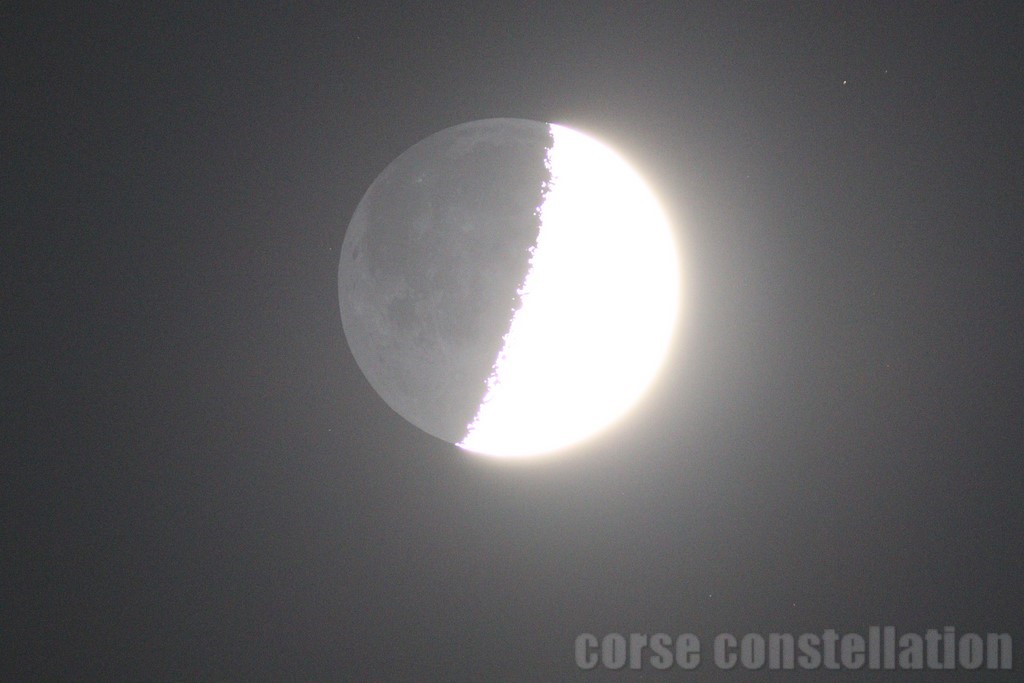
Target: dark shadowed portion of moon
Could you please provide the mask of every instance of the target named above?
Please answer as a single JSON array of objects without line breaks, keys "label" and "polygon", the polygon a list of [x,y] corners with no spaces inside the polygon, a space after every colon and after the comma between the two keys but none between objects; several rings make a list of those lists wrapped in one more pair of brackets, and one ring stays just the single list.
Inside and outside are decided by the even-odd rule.
[{"label": "dark shadowed portion of moon", "polygon": [[491,370],[508,329],[539,229],[538,209],[549,174],[544,161],[552,141],[548,124],[518,119],[490,119],[463,124],[440,132],[413,146],[388,166],[372,184],[358,206],[344,238],[339,267],[339,298],[344,332],[356,362],[372,386],[393,410],[421,429],[453,444],[463,439],[482,399]]}]

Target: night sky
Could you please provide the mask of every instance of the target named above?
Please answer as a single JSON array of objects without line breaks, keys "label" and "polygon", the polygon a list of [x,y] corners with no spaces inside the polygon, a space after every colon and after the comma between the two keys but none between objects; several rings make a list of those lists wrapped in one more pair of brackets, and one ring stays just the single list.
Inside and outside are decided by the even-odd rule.
[{"label": "night sky", "polygon": [[[873,625],[1012,633],[1018,674],[1024,645],[1024,11],[1019,3],[521,3],[330,3],[295,6],[183,3],[9,5],[2,13],[3,113],[0,140],[0,524],[0,674],[6,680],[606,680],[635,672],[577,670],[572,648],[578,633],[696,633],[708,647],[716,633],[862,631]],[[583,130],[613,145],[651,181],[685,246],[688,313],[660,379],[636,410],[610,433],[560,458],[511,467],[475,457],[420,432],[389,409],[361,376],[342,334],[337,287],[338,253],[351,215],[370,182],[403,150],[442,128],[492,116],[554,121]],[[891,675],[893,680],[994,680],[991,672],[957,672]],[[727,678],[707,660],[698,679]],[[777,678],[803,680],[827,673],[794,671]]]}]

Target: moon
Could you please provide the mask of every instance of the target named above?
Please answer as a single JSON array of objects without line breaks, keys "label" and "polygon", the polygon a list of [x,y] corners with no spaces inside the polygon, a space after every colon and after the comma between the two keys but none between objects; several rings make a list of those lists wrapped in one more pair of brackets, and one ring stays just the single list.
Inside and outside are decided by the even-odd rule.
[{"label": "moon", "polygon": [[622,156],[596,138],[562,125],[518,119],[489,119],[461,124],[430,136],[401,154],[374,180],[357,207],[342,243],[338,280],[342,326],[354,359],[371,386],[395,412],[425,432],[475,454],[500,458],[521,458],[558,452],[593,438],[626,415],[653,383],[670,347],[681,304],[681,263],[672,227],[650,187]]}]

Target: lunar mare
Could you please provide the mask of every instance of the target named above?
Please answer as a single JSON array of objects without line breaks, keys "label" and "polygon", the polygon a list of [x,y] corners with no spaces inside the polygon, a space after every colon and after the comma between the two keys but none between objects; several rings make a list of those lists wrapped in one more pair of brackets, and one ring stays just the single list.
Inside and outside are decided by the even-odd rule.
[{"label": "lunar mare", "polygon": [[524,283],[518,292],[521,299],[490,377],[482,404],[460,446],[482,454],[507,457],[537,454],[568,446],[595,433],[623,415],[649,385],[665,356],[678,309],[679,279],[676,251],[668,221],[648,188],[628,164],[606,146],[572,129],[552,124],[553,143],[546,161],[552,175],[540,208],[540,230]]},{"label": "lunar mare", "polygon": [[344,332],[355,361],[374,390],[398,414],[427,433],[474,453],[505,458],[553,452],[592,436],[626,414],[650,384],[667,353],[679,303],[680,275],[672,231],[657,201],[638,174],[614,150],[583,134],[562,126],[518,119],[492,119],[462,124],[430,136],[403,153],[378,176],[359,203],[345,235],[339,265],[339,301]]},{"label": "lunar mare", "polygon": [[552,139],[545,123],[516,119],[490,119],[462,124],[431,135],[402,153],[374,180],[357,207],[344,237],[339,263],[339,304],[345,336],[355,361],[375,392],[398,414],[423,431],[452,444],[463,439],[483,397],[486,381],[509,327],[509,315],[528,266],[530,248],[537,243],[538,209],[549,174],[544,161]]}]

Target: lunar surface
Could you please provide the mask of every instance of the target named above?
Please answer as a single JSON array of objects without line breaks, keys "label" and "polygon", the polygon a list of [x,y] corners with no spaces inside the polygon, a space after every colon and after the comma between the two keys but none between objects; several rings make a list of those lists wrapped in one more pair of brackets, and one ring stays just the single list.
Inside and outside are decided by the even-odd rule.
[{"label": "lunar surface", "polygon": [[430,136],[402,154],[375,179],[356,209],[344,239],[339,267],[339,298],[344,331],[355,360],[374,390],[402,417],[429,434],[476,453],[501,457],[521,457],[553,452],[590,438],[626,414],[650,385],[666,355],[679,308],[680,275],[673,233],[658,203],[639,175],[615,152],[597,140],[564,126],[517,119],[492,119],[462,124]]}]

